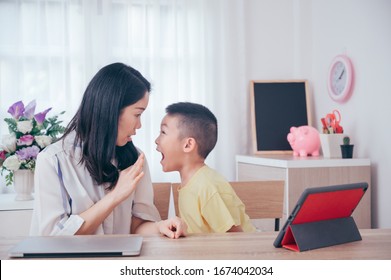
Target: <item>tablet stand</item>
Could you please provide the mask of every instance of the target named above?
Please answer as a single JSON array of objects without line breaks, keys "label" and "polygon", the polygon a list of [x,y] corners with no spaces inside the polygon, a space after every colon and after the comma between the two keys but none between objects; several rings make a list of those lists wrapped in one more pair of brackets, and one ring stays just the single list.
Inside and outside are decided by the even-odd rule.
[{"label": "tablet stand", "polygon": [[313,222],[309,223],[295,224],[290,225],[285,234],[281,243],[284,248],[290,249],[296,251],[303,251],[341,244],[356,241],[362,240],[362,239],[353,217],[349,217],[327,220]]}]

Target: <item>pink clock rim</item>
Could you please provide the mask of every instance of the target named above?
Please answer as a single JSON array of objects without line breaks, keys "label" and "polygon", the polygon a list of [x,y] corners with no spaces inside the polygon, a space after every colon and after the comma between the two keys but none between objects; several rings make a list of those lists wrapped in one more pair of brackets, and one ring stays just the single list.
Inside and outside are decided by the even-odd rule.
[{"label": "pink clock rim", "polygon": [[[335,101],[339,102],[343,102],[347,101],[350,97],[352,93],[352,89],[354,78],[353,66],[351,61],[349,57],[345,55],[338,55],[332,60],[328,73],[328,79],[327,83],[329,96]],[[331,72],[334,66],[337,62],[341,62],[345,64],[350,75],[347,76],[347,83],[346,87],[343,92],[339,95],[337,95],[333,94],[333,91],[331,85]]]}]

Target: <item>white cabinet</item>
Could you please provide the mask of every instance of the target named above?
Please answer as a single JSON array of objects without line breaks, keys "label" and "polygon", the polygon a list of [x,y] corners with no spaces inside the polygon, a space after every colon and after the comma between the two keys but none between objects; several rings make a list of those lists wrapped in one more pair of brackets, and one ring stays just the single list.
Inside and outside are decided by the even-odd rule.
[{"label": "white cabinet", "polygon": [[12,193],[8,193],[4,194],[0,194],[0,236],[4,237],[13,236],[25,236],[29,235],[34,200],[24,201],[15,201],[16,194]]},{"label": "white cabinet", "polygon": [[359,228],[371,228],[371,180],[370,171],[371,167],[369,159],[361,159],[357,158],[351,159],[340,159],[317,157],[308,157],[302,158],[289,155],[272,155],[254,156],[236,155],[236,163],[237,179],[242,181],[251,180],[285,180],[284,214],[285,218],[289,215],[296,203],[299,197],[305,188],[323,186],[334,185],[358,182],[368,182],[369,188],[362,200],[353,214],[353,216]]}]

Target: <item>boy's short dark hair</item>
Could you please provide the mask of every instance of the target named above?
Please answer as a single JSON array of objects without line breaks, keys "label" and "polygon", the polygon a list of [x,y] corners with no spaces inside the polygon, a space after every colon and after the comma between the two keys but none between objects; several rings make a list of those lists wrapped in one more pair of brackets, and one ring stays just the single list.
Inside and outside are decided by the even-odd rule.
[{"label": "boy's short dark hair", "polygon": [[206,107],[199,104],[187,102],[180,102],[169,105],[166,109],[166,113],[171,116],[179,116],[178,126],[181,138],[190,137],[194,138],[198,146],[198,154],[205,159],[215,146],[216,145],[218,133],[217,120],[214,114]]}]

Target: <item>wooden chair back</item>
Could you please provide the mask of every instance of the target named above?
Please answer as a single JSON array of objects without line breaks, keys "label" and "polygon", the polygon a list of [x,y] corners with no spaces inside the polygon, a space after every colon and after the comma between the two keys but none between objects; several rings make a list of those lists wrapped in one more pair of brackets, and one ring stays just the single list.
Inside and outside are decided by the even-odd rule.
[{"label": "wooden chair back", "polygon": [[280,220],[283,216],[284,187],[285,181],[235,181],[230,183],[234,190],[245,206],[246,212],[251,219],[274,219],[275,221],[274,230],[279,232]]},{"label": "wooden chair back", "polygon": [[154,192],[154,203],[160,214],[160,215],[163,220],[167,219],[169,210],[170,197],[171,189],[171,183],[165,182],[155,182],[157,183],[152,183]]},{"label": "wooden chair back", "polygon": [[[285,181],[232,181],[229,182],[238,196],[242,201],[244,203],[247,215],[252,219],[274,219],[274,230],[279,232],[280,220],[283,216],[284,187]],[[177,217],[179,215],[178,202],[178,189],[181,185],[178,183],[173,183],[172,186],[175,209]]]},{"label": "wooden chair back", "polygon": [[178,199],[178,194],[179,196],[178,189],[180,188],[181,184],[179,183],[172,183],[172,189],[174,204],[175,212],[176,216],[180,217],[179,216]]}]

